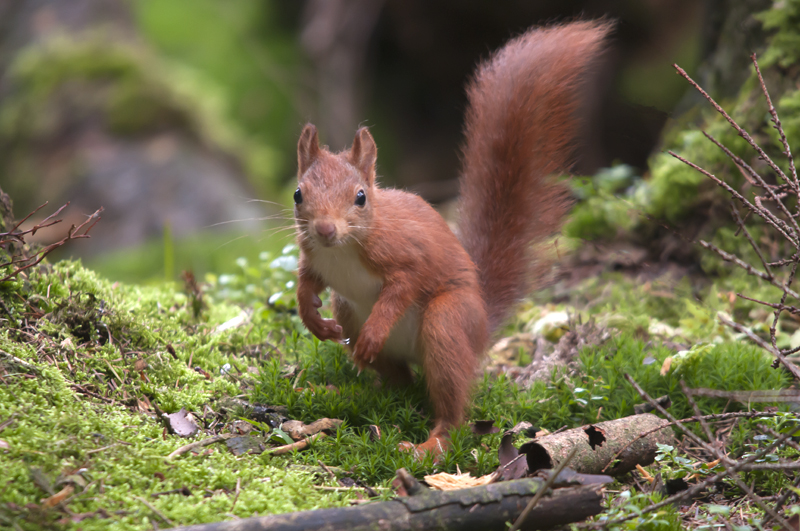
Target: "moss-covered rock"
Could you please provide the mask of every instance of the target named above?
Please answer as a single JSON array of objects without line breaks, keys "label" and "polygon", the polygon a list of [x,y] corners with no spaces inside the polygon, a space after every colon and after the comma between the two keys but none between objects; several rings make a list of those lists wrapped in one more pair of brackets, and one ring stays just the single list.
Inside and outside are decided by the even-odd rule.
[{"label": "moss-covered rock", "polygon": [[[567,234],[587,238],[619,237],[623,234],[650,247],[660,247],[663,236],[672,237],[661,225],[667,224],[690,238],[699,236],[713,240],[719,228],[732,223],[728,210],[729,196],[707,177],[667,153],[671,150],[701,167],[738,189],[746,183],[739,168],[722,151],[703,135],[704,130],[762,174],[768,182],[776,182],[776,177],[764,161],[760,160],[756,152],[706,100],[694,93],[691,97],[695,104],[674,121],[664,133],[664,149],[651,158],[649,175],[629,187],[614,194],[602,193],[599,189],[577,208],[567,227]],[[794,64],[798,53],[794,45],[800,38],[796,21],[800,15],[800,1],[778,2],[769,10],[755,16],[769,32],[759,61],[766,83],[781,119],[790,145],[800,144],[800,92],[796,88],[796,81],[800,76],[800,70]],[[768,108],[754,70],[751,65],[749,75],[734,98],[723,98],[718,102],[784,170],[788,172],[788,163],[777,133],[769,121]],[[689,257],[683,249],[682,258]],[[750,220],[757,225],[759,220]]]},{"label": "moss-covered rock", "polygon": [[250,141],[225,118],[220,99],[211,83],[187,68],[165,62],[141,48],[124,42],[110,42],[101,36],[87,37],[62,37],[28,47],[18,52],[7,73],[13,90],[0,101],[0,145],[7,151],[1,169],[10,192],[28,207],[41,182],[36,176],[44,173],[37,155],[43,146],[61,142],[60,137],[72,129],[81,129],[87,120],[99,121],[103,129],[113,136],[138,138],[164,131],[181,132],[213,150],[225,152],[239,159],[255,183],[268,186],[276,180],[277,155],[270,147]]}]

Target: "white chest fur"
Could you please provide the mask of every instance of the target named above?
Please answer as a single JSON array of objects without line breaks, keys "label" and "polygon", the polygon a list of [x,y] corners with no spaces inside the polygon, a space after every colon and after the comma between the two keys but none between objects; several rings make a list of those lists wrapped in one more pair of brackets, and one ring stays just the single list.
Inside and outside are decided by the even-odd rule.
[{"label": "white chest fur", "polygon": [[[378,299],[383,283],[381,278],[367,270],[361,262],[356,245],[344,245],[327,248],[323,247],[315,249],[310,259],[311,266],[334,291],[349,303],[360,326],[365,323]],[[420,362],[421,358],[417,343],[417,333],[419,325],[419,310],[412,306],[398,320],[392,330],[384,346],[383,353],[393,358],[413,362]]]},{"label": "white chest fur", "polygon": [[364,267],[359,257],[357,245],[353,244],[333,247],[322,247],[315,249],[311,259],[311,264],[314,269],[332,289],[356,306],[369,312],[379,296],[383,281]]}]

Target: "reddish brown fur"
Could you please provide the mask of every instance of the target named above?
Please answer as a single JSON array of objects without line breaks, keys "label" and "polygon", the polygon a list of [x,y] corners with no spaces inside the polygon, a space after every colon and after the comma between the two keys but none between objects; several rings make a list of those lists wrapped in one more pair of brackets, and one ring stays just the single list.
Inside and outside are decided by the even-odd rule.
[{"label": "reddish brown fur", "polygon": [[460,238],[480,271],[481,283],[493,333],[501,325],[516,302],[531,291],[533,271],[536,263],[531,253],[532,244],[556,232],[569,203],[565,189],[546,177],[551,174],[566,171],[571,164],[580,124],[581,97],[589,68],[597,59],[611,25],[604,22],[589,21],[532,30],[511,41],[480,67],[468,89],[470,105],[466,114],[465,137],[462,159]]},{"label": "reddish brown fur", "polygon": [[[315,127],[307,124],[298,143],[298,179],[302,200],[295,208],[301,252],[298,297],[299,314],[310,331],[321,339],[349,339],[355,361],[360,367],[370,366],[392,383],[410,382],[409,363],[420,363],[425,370],[429,394],[435,410],[436,426],[421,450],[440,451],[450,428],[462,422],[471,384],[491,334],[530,287],[531,244],[556,229],[566,204],[562,189],[546,180],[547,175],[567,167],[578,128],[576,112],[586,69],[598,53],[609,26],[602,23],[584,22],[532,31],[512,41],[480,68],[469,90],[471,105],[467,115],[462,194],[461,244],[436,211],[416,195],[379,187],[374,183],[377,148],[366,127],[358,131],[351,149],[335,155],[319,146]],[[323,319],[318,312],[320,291],[331,286],[335,319]],[[359,205],[358,198],[363,191],[365,203]]]}]

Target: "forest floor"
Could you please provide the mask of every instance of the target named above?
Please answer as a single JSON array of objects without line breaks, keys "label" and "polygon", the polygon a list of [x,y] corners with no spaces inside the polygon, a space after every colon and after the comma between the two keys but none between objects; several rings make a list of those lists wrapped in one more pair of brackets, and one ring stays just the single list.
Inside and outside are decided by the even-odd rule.
[{"label": "forest floor", "polygon": [[[0,382],[0,526],[16,529],[151,529],[276,513],[350,505],[395,496],[392,480],[403,466],[418,479],[435,472],[489,474],[498,468],[501,434],[524,420],[548,432],[629,416],[643,400],[624,375],[629,374],[651,397],[670,396],[670,413],[680,419],[696,414],[681,387],[717,390],[717,396],[698,396],[695,401],[703,414],[750,410],[769,411],[772,418],[727,420],[712,425],[715,444],[736,459],[764,448],[797,420],[779,391],[791,387],[788,372],[770,367],[773,357],[718,321],[724,315],[765,336],[773,314],[734,294],[741,291],[767,300],[776,293],[736,273],[712,281],[672,267],[646,268],[646,260],[624,251],[594,268],[589,257],[523,305],[488,357],[484,376],[477,381],[466,425],[452,433],[453,445],[438,462],[398,450],[399,441],[423,442],[431,426],[423,375],[409,389],[381,389],[370,372],[358,374],[342,346],[310,337],[294,313],[295,247],[289,246],[276,256],[262,255],[256,263],[239,260],[231,274],[150,287],[112,283],[75,262],[65,261],[30,269],[0,286]],[[673,493],[662,486],[674,479],[694,485],[721,471],[713,455],[676,431],[678,444],[660,449],[656,463],[621,477],[606,488],[606,511],[596,523],[628,517],[616,529],[756,528],[764,512],[733,478],[724,478],[678,504],[639,515],[642,508]],[[295,442],[281,426],[288,419],[310,423],[325,418],[341,420],[306,448],[275,456],[273,448]],[[791,489],[796,475],[782,470],[741,472],[741,480],[760,497],[770,500]],[[777,336],[781,344],[794,344],[800,337],[798,320],[781,318]],[[789,444],[769,452],[761,461],[796,460],[798,446]],[[471,428],[476,421],[492,421],[500,432],[479,435]],[[771,402],[745,391],[772,391]],[[217,443],[187,448],[188,443],[212,439]],[[515,437],[517,443],[530,437],[530,431]],[[799,511],[788,502],[787,517]],[[652,478],[660,478],[662,487],[652,487]]]}]

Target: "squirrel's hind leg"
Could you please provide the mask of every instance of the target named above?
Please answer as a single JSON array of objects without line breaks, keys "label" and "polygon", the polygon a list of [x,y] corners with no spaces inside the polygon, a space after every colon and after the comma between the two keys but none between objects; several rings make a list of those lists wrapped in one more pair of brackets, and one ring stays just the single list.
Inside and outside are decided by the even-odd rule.
[{"label": "squirrel's hind leg", "polygon": [[487,341],[487,319],[483,302],[472,289],[447,292],[436,297],[427,305],[421,320],[421,338],[424,351],[423,367],[428,389],[428,394],[434,408],[435,424],[426,442],[417,446],[417,450],[441,454],[449,444],[449,430],[462,423],[481,355]]},{"label": "squirrel's hind leg", "polygon": [[397,387],[406,386],[412,384],[414,380],[413,372],[407,362],[399,360],[392,359],[380,353],[377,357],[368,367],[377,371],[383,384],[390,387]]}]

